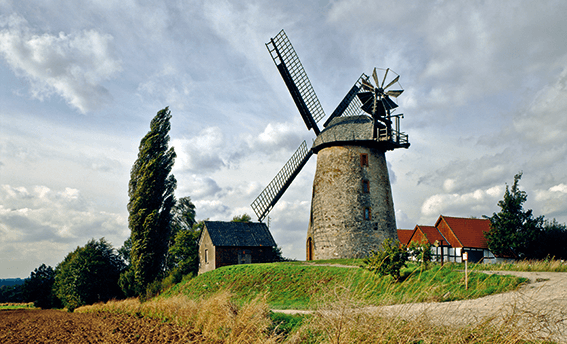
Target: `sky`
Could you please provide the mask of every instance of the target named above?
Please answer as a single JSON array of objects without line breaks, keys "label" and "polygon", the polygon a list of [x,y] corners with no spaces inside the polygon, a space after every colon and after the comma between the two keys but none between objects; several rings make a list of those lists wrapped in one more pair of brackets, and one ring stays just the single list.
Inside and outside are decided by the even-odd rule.
[{"label": "sky", "polygon": [[[0,0],[0,278],[24,278],[43,263],[55,267],[68,253],[92,239],[105,238],[118,249],[129,236],[127,208],[129,173],[138,153],[138,146],[156,112],[168,106],[172,115],[170,137],[177,156],[173,172],[178,182],[176,198],[190,196],[196,207],[197,219],[227,221],[245,212],[255,217],[249,205],[281,168],[304,139],[310,144],[316,135],[307,130],[264,44],[284,28],[293,45],[328,117],[362,73],[371,74],[374,67],[390,68],[398,74],[405,91],[398,99],[398,113],[403,113],[402,130],[408,134],[411,147],[386,153],[398,228],[411,229],[417,224],[432,225],[440,215],[464,217],[490,215],[499,210],[497,203],[517,172],[524,172],[519,187],[529,195],[525,207],[562,223],[567,222],[567,43],[567,2],[563,1],[305,1],[164,1]],[[270,230],[287,258],[305,259],[305,244],[316,159],[314,155],[270,214]]]}]

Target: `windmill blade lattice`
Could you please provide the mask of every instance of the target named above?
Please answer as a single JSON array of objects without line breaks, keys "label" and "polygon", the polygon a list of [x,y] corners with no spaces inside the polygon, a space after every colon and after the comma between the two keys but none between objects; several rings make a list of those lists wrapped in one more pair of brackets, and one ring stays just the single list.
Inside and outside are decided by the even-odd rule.
[{"label": "windmill blade lattice", "polygon": [[327,120],[324,124],[324,127],[327,127],[331,120],[337,117],[344,116],[355,116],[360,114],[361,112],[362,103],[358,97],[355,97],[361,89],[363,84],[369,77],[363,73],[359,78]]},{"label": "windmill blade lattice", "polygon": [[313,154],[311,149],[307,150],[307,145],[305,141],[303,141],[296,151],[274,178],[262,192],[253,202],[251,206],[258,218],[258,221],[262,221],[283,195],[292,182]]},{"label": "windmill blade lattice", "polygon": [[317,124],[325,115],[322,107],[295,51],[283,29],[278,34],[267,43],[266,46],[284,81],[308,129],[313,129],[318,136],[319,131]]}]

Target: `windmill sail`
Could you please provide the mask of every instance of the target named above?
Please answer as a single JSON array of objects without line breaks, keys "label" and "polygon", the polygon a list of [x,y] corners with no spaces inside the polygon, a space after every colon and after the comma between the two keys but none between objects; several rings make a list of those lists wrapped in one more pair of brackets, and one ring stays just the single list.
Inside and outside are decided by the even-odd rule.
[{"label": "windmill sail", "polygon": [[333,118],[343,116],[352,116],[359,115],[361,111],[362,103],[356,95],[360,90],[363,86],[363,81],[367,80],[368,76],[363,73],[356,82],[334,111],[324,124],[326,128]]},{"label": "windmill sail", "polygon": [[253,202],[251,206],[258,217],[258,221],[262,221],[269,212],[283,195],[294,179],[296,177],[312,155],[313,154],[312,150],[308,150],[305,140],[299,147],[289,160],[257,198]]},{"label": "windmill sail", "polygon": [[297,55],[287,36],[283,29],[279,33],[266,44],[271,56],[287,86],[294,101],[308,129],[313,129],[317,136],[320,132],[317,124],[325,115],[321,105]]}]

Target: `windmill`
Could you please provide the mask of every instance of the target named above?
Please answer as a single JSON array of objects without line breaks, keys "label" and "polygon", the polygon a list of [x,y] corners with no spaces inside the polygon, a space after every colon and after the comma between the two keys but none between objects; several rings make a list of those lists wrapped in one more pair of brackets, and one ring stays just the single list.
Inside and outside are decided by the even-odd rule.
[{"label": "windmill", "polygon": [[[408,136],[400,131],[400,120],[404,114],[393,114],[398,106],[390,97],[397,98],[403,91],[399,82],[399,76],[391,70],[374,69],[372,75],[373,85],[369,76],[362,74],[323,125],[324,130],[320,131],[318,123],[326,116],[299,59],[285,32],[281,30],[266,46],[292,97],[308,129],[314,131],[316,137],[310,149],[304,141],[275,177],[253,202],[251,206],[261,222],[274,207],[313,154],[317,154],[317,165],[313,185],[312,200],[306,246],[306,260],[360,257],[380,248],[382,242],[388,238],[397,239],[397,234],[391,189],[385,157],[385,151],[409,147]],[[390,89],[397,85],[400,89]]]}]

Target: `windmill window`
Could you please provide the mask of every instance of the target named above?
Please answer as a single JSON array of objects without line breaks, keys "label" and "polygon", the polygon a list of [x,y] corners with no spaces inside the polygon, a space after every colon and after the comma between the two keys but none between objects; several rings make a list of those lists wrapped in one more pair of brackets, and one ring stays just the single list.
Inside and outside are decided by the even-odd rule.
[{"label": "windmill window", "polygon": [[362,180],[362,185],[363,193],[369,193],[369,181],[367,180]]},{"label": "windmill window", "polygon": [[362,153],[360,157],[361,165],[363,167],[368,166],[368,154],[364,153]]},{"label": "windmill window", "polygon": [[367,208],[364,208],[364,219],[367,220],[371,220],[371,209],[369,207],[365,207]]}]

